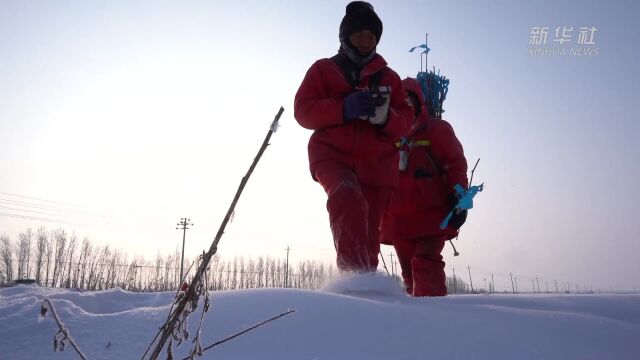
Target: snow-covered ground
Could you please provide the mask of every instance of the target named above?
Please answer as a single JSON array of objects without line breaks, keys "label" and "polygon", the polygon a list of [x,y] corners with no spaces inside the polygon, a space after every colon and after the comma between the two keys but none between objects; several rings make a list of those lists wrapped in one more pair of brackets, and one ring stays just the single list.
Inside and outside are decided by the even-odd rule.
[{"label": "snow-covered ground", "polygon": [[[450,296],[442,298],[409,298],[387,277],[362,275],[332,281],[321,291],[282,289],[266,289],[214,292],[211,296],[213,302],[203,327],[203,347],[290,309],[297,311],[205,352],[205,359],[410,359],[640,359],[640,294],[583,295],[563,294],[509,295],[503,294]],[[46,297],[52,300],[57,312],[89,359],[139,359],[168,313],[173,293],[132,293],[118,289],[96,292],[79,292],[29,286],[0,289],[0,359],[72,359],[77,357],[70,346],[62,353],[53,353],[53,336],[57,328],[51,317],[38,320],[42,299]],[[187,355],[189,343],[185,343],[174,353],[178,359]],[[199,316],[198,311],[189,320],[193,329]]]}]

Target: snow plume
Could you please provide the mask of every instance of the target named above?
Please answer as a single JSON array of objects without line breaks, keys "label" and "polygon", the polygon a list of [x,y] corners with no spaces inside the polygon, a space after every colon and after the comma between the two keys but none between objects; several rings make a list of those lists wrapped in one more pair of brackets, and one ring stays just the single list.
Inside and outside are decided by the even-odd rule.
[{"label": "snow plume", "polygon": [[345,273],[341,274],[336,278],[328,280],[322,287],[321,291],[338,294],[349,295],[361,297],[393,297],[402,298],[407,296],[400,284],[396,280],[381,272],[374,273]]}]

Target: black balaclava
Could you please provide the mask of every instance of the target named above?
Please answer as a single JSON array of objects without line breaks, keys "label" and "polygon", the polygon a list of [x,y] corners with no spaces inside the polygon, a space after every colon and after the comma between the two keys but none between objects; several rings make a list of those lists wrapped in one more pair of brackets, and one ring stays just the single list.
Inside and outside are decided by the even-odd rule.
[{"label": "black balaclava", "polygon": [[353,1],[346,6],[346,13],[340,24],[339,33],[339,37],[341,45],[341,49],[349,58],[353,62],[358,66],[362,66],[370,61],[376,53],[375,48],[368,55],[364,56],[360,55],[350,42],[348,37],[353,33],[362,30],[368,30],[375,34],[377,43],[379,43],[382,34],[383,26],[381,21],[375,12],[373,6],[367,2],[363,1]]}]

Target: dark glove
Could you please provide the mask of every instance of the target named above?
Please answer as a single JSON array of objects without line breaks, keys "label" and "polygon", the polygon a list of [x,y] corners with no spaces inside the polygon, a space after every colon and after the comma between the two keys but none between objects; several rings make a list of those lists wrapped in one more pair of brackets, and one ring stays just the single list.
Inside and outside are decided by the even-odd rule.
[{"label": "dark glove", "polygon": [[368,91],[357,91],[350,94],[344,99],[343,112],[343,118],[346,123],[362,116],[364,117],[375,116],[375,103],[372,94]]},{"label": "dark glove", "polygon": [[462,225],[466,222],[467,216],[468,211],[466,210],[454,209],[458,205],[459,199],[455,193],[451,193],[448,198],[449,199],[450,207],[453,211],[453,215],[449,221],[449,226],[455,229],[455,230],[459,230]]},{"label": "dark glove", "polygon": [[455,230],[459,230],[462,225],[466,222],[468,211],[466,210],[454,210],[453,214],[449,222],[449,226],[455,229]]}]

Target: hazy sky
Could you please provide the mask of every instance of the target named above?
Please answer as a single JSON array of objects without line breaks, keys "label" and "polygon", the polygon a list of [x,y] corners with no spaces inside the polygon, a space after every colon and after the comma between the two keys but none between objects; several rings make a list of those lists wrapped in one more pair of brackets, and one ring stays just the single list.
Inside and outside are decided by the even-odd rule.
[{"label": "hazy sky", "polygon": [[[190,217],[196,226],[187,232],[187,253],[191,257],[209,247],[240,181],[258,149],[280,104],[286,108],[280,128],[246,188],[219,248],[222,257],[267,255],[283,257],[289,245],[292,259],[335,259],[322,188],[309,177],[306,147],[311,132],[300,127],[293,117],[293,97],[308,67],[318,58],[332,56],[338,48],[338,28],[347,1],[0,1],[0,231],[15,239],[25,227],[62,227],[94,241],[149,257],[173,251],[182,239],[174,224],[182,217]],[[420,69],[419,55],[406,52],[429,36],[429,62],[452,80],[444,113],[462,141],[470,166],[481,157],[473,182],[486,183],[456,244],[462,255],[454,258],[448,245],[444,253],[448,273],[467,276],[467,265],[478,283],[494,274],[497,288],[507,288],[510,271],[520,277],[522,289],[530,288],[532,278],[604,288],[640,288],[640,241],[636,207],[640,200],[637,182],[640,177],[637,106],[640,83],[638,69],[640,29],[636,21],[640,6],[632,1],[521,2],[505,1],[372,1],[385,27],[378,50],[401,77],[414,76]],[[530,41],[534,27],[549,27],[547,41],[539,47],[555,50],[551,55],[532,55]],[[581,27],[596,28],[590,45],[577,45]],[[597,55],[571,55],[578,47],[599,49]],[[563,30],[572,27],[570,42],[559,44]],[[387,260],[391,247],[383,250]]]}]

